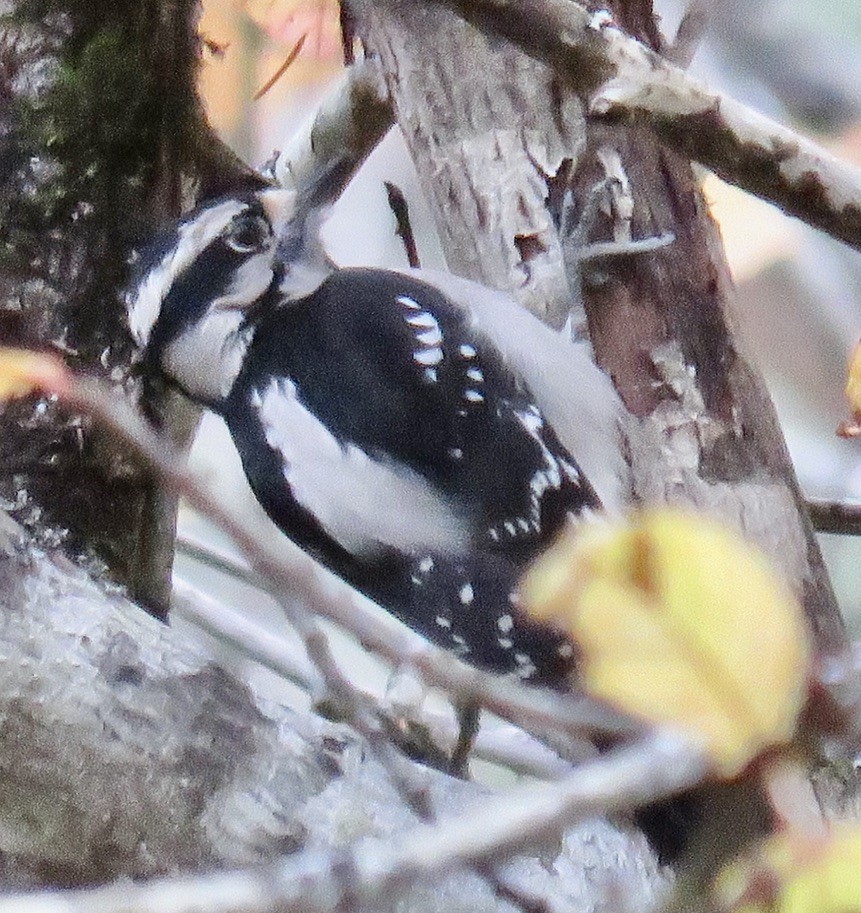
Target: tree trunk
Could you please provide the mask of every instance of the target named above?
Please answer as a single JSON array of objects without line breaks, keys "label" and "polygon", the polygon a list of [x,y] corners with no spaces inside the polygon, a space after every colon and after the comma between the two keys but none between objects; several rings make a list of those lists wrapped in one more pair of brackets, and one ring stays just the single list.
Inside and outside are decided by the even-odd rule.
[{"label": "tree trunk", "polygon": [[[775,413],[758,373],[741,351],[731,325],[732,288],[722,248],[690,164],[663,149],[648,132],[635,127],[586,122],[580,100],[547,66],[507,43],[486,35],[435,3],[353,0],[365,41],[382,60],[399,122],[436,215],[451,270],[511,292],[537,315],[560,327],[581,290],[596,359],[612,377],[629,413],[625,429],[635,503],[688,505],[721,518],[756,542],[786,575],[802,599],[820,647],[831,650],[845,645],[845,631],[813,532],[807,519]],[[630,187],[633,239],[673,233],[673,243],[656,251],[581,264],[575,255],[565,258],[557,227],[565,191],[570,187],[581,216],[592,188],[609,170]],[[613,6],[617,20],[644,41],[657,42],[650,2],[620,0]],[[620,222],[599,213],[585,241],[609,241],[617,235]]]},{"label": "tree trunk", "polygon": [[[130,376],[131,349],[122,297],[131,250],[199,192],[210,192],[237,183],[246,173],[208,132],[195,92],[197,45],[195,0],[81,3],[58,0],[0,0],[0,344],[59,350],[74,367],[100,375],[131,392],[137,384]],[[176,504],[135,460],[85,420],[65,413],[49,400],[30,400],[5,407],[0,420],[0,493],[11,513],[50,548],[64,542],[72,552],[98,556],[115,576],[158,613],[166,610]],[[176,408],[159,396],[148,405],[171,426],[177,425]]]}]

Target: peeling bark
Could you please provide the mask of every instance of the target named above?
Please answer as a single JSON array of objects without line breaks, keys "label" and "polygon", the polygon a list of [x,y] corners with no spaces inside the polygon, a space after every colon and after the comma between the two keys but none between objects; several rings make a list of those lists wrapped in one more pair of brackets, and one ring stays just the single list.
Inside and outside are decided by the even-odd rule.
[{"label": "peeling bark", "polygon": [[[845,632],[772,407],[758,373],[740,351],[731,327],[732,289],[719,240],[689,163],[662,148],[645,129],[623,125],[587,124],[578,97],[547,66],[510,44],[486,36],[438,4],[353,0],[366,42],[381,58],[399,122],[438,218],[444,248],[452,271],[513,292],[528,308],[559,326],[573,308],[571,290],[581,286],[596,359],[612,377],[631,415],[626,430],[637,503],[690,505],[716,515],[749,536],[781,567],[803,600],[821,648],[836,649],[845,644]],[[606,176],[607,152],[619,160],[632,196],[631,232],[634,239],[672,232],[676,241],[659,251],[586,264],[564,262],[556,225],[563,191],[572,186],[579,211],[595,184]],[[640,38],[656,40],[650,2],[619,1],[612,12]],[[596,220],[586,242],[615,238],[619,223],[604,215]],[[506,15],[519,22],[520,11],[507,7]],[[537,40],[531,32],[524,42],[528,48]]]}]

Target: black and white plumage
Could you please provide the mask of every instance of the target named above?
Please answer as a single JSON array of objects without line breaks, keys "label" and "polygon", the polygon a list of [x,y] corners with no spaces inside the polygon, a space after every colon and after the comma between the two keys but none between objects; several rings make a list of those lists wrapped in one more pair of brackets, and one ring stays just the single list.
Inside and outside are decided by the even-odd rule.
[{"label": "black and white plumage", "polygon": [[306,255],[287,229],[295,197],[288,191],[270,190],[213,203],[194,213],[152,257],[128,304],[131,331],[152,362],[190,396],[224,416],[256,497],[281,530],[340,576],[427,637],[479,666],[544,683],[559,683],[572,665],[572,647],[557,634],[526,619],[518,609],[514,586],[528,563],[550,543],[569,519],[602,507],[594,483],[606,504],[618,504],[622,464],[616,444],[617,399],[607,378],[578,350],[502,294],[445,274],[364,269],[334,270]]}]

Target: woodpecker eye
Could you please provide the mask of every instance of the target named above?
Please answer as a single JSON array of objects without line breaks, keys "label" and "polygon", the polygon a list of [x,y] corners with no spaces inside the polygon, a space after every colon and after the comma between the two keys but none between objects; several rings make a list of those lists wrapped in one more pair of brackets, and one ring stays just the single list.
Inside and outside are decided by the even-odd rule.
[{"label": "woodpecker eye", "polygon": [[245,213],[233,220],[225,236],[225,240],[229,247],[235,251],[242,254],[252,253],[264,247],[271,235],[269,223],[260,215]]}]

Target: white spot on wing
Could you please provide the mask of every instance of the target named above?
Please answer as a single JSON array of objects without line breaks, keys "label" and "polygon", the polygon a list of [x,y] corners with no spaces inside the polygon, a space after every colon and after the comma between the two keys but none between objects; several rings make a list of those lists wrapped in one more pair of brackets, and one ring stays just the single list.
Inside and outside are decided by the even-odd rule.
[{"label": "white spot on wing", "polygon": [[460,354],[465,358],[472,358],[476,356],[477,352],[476,348],[469,344],[462,344],[459,348]]},{"label": "white spot on wing", "polygon": [[[557,458],[547,445],[542,434],[545,424],[541,411],[533,404],[526,408],[514,411],[514,415],[526,433],[539,449],[541,462],[529,481],[530,510],[528,515],[506,518],[500,525],[513,539],[519,535],[532,535],[541,531],[541,512],[544,495],[549,490],[558,490],[566,480],[577,484],[582,480],[577,467],[563,458]],[[490,530],[490,537],[497,542],[499,526]]]},{"label": "white spot on wing", "polygon": [[500,617],[497,621],[497,626],[502,634],[508,634],[512,631],[514,626],[513,617],[507,614]]},{"label": "white spot on wing", "polygon": [[438,327],[416,334],[417,341],[424,346],[432,347],[440,345],[443,338],[440,329]]},{"label": "white spot on wing", "polygon": [[428,312],[424,311],[419,313],[410,315],[405,318],[407,324],[414,328],[435,329],[439,330],[438,322],[434,316]]},{"label": "white spot on wing", "polygon": [[482,393],[473,389],[467,389],[464,394],[464,398],[467,402],[474,403],[479,403],[484,401],[484,397]]},{"label": "white spot on wing", "polygon": [[413,358],[416,363],[425,366],[434,366],[439,364],[443,359],[442,348],[417,349],[413,354]]},{"label": "white spot on wing", "polygon": [[339,442],[325,425],[305,407],[295,384],[289,378],[273,378],[268,385],[251,395],[250,402],[256,408],[267,443],[281,456],[284,477],[298,503],[314,515],[328,533],[346,548],[355,554],[374,553],[381,546],[395,547],[403,552],[439,551],[445,553],[461,550],[467,538],[467,526],[450,505],[424,477],[394,460],[375,459],[353,444]]},{"label": "white spot on wing", "polygon": [[[413,358],[416,363],[430,369],[442,362],[444,355],[442,348],[443,336],[442,330],[436,317],[428,311],[421,310],[417,313],[408,313],[404,319],[414,332],[415,340],[418,346],[413,353]],[[435,371],[433,377],[428,377],[426,370],[424,377],[425,381],[436,382],[437,378]]]},{"label": "white spot on wing", "polygon": [[470,605],[474,600],[474,590],[471,584],[467,583],[460,588],[459,597],[460,602],[464,605]]},{"label": "white spot on wing", "polygon": [[421,307],[415,300],[408,296],[407,295],[397,296],[396,301],[405,307],[411,309],[420,310]]},{"label": "white spot on wing", "polygon": [[537,668],[528,655],[521,653],[515,653],[514,658],[518,666],[517,674],[519,678],[524,679],[531,678],[537,670]]}]

